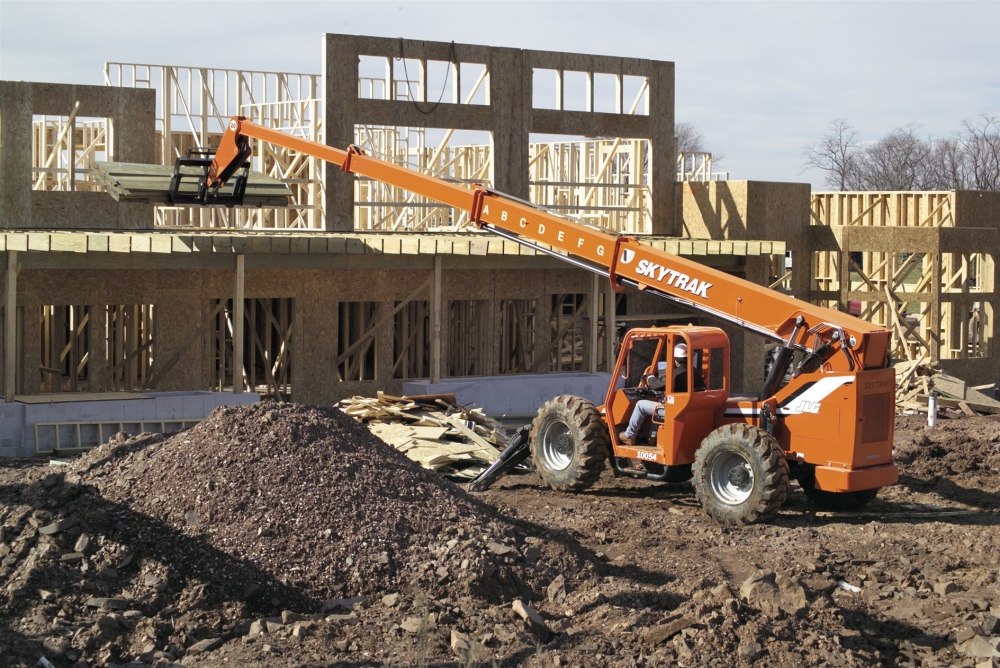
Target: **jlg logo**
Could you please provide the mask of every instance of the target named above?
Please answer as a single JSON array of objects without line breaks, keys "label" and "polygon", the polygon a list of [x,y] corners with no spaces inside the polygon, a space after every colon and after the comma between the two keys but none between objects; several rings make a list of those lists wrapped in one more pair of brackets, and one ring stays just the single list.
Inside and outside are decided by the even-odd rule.
[{"label": "jlg logo", "polygon": [[819,414],[821,404],[818,402],[813,402],[805,400],[800,400],[795,406],[793,410],[803,413],[808,413]]}]

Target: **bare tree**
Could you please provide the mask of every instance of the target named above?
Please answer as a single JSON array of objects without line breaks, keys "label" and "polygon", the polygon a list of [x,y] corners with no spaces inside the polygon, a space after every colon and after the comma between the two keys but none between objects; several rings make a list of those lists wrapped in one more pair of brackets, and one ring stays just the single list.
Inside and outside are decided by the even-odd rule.
[{"label": "bare tree", "polygon": [[1000,191],[1000,117],[981,114],[978,123],[966,120],[961,123],[965,133],[960,133],[957,140],[966,159],[967,179],[967,187],[977,190]]},{"label": "bare tree", "polygon": [[680,122],[675,124],[675,135],[677,142],[677,153],[709,152],[706,146],[706,138],[703,132],[698,129],[694,124],[686,122]]},{"label": "bare tree", "polygon": [[954,138],[930,141],[930,150],[924,170],[924,187],[931,190],[942,190],[963,189],[967,188],[967,157],[958,139]]},{"label": "bare tree", "polygon": [[828,126],[828,132],[818,141],[803,148],[807,160],[805,168],[817,168],[825,172],[825,184],[842,191],[851,187],[851,182],[856,175],[857,159],[859,148],[856,131],[847,119],[839,118],[831,121]]},{"label": "bare tree", "polygon": [[916,136],[917,125],[911,124],[895,129],[878,141],[864,147],[858,160],[856,179],[849,179],[847,186],[853,190],[913,190],[928,189],[926,167],[931,151],[929,143]]}]

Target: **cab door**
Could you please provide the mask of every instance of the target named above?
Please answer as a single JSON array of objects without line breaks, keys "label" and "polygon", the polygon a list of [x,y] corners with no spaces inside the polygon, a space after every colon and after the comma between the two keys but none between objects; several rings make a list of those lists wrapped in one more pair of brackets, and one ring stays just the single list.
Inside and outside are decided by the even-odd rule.
[{"label": "cab door", "polygon": [[[657,443],[667,465],[693,464],[695,452],[703,440],[715,427],[715,414],[729,397],[728,339],[722,331],[711,328],[698,328],[692,331],[671,333],[666,350],[669,374],[662,415],[654,415],[654,424],[658,427]],[[675,349],[680,342],[686,344],[688,353],[686,360],[675,358]]]}]

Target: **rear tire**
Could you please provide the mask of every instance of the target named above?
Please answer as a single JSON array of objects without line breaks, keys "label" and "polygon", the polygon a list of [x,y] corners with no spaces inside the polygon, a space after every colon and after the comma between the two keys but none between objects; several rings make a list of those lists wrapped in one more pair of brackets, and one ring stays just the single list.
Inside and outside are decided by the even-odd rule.
[{"label": "rear tire", "polygon": [[696,453],[693,468],[693,483],[697,497],[706,513],[718,522],[729,525],[741,525],[750,524],[773,515],[787,499],[789,474],[788,464],[778,443],[770,434],[754,426],[743,424],[730,424],[717,428],[705,438]]},{"label": "rear tire", "polygon": [[609,451],[609,436],[608,431],[599,413],[592,403],[576,396],[562,395],[547,402],[540,408],[532,425],[531,436],[531,450],[535,469],[544,482],[553,489],[561,491],[578,491],[586,489],[596,482],[605,466]]},{"label": "rear tire", "polygon": [[801,470],[797,472],[796,477],[805,495],[816,505],[825,510],[850,512],[863,510],[869,503],[875,499],[881,488],[851,492],[833,492],[817,489],[815,485],[815,470],[813,466],[801,465]]}]

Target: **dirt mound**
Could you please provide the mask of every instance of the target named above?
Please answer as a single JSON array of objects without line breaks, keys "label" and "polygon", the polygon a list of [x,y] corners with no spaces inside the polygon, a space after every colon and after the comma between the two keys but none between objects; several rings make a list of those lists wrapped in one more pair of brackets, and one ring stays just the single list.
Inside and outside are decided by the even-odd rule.
[{"label": "dirt mound", "polygon": [[928,481],[946,476],[957,482],[980,475],[996,476],[1000,469],[1000,417],[991,416],[939,421],[938,426],[933,429],[926,427],[926,416],[899,416],[896,423],[894,455],[904,475]]},{"label": "dirt mound", "polygon": [[251,590],[250,600],[278,596],[286,607],[290,595],[298,607],[315,605],[327,599],[394,591],[412,582],[431,592],[444,585],[487,597],[521,593],[517,578],[497,579],[497,565],[478,557],[483,544],[504,542],[513,533],[509,524],[454,485],[412,462],[338,410],[293,405],[262,404],[219,409],[197,427],[157,443],[155,438],[136,439],[86,456],[80,465],[93,468],[81,477],[96,485],[104,498],[188,537],[196,537],[228,558],[177,559],[179,575],[215,582],[219,599],[240,600]]}]

